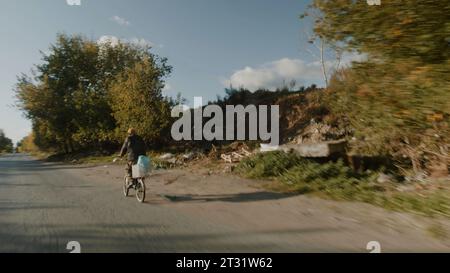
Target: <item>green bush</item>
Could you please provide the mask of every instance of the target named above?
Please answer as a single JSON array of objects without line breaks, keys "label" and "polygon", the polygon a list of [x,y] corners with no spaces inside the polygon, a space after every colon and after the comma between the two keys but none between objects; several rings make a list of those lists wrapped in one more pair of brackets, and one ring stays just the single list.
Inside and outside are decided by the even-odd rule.
[{"label": "green bush", "polygon": [[306,160],[302,162],[281,175],[280,181],[291,187],[296,191],[303,193],[312,192],[323,192],[338,197],[347,199],[357,194],[369,190],[374,191],[378,190],[370,182],[374,180],[373,177],[368,174],[360,174],[355,172],[341,161],[322,164]]},{"label": "green bush", "polygon": [[[273,178],[278,180],[286,185],[293,191],[301,193],[320,192],[325,193],[340,198],[355,198],[358,193],[369,191],[378,191],[382,190],[370,182],[375,180],[374,177],[368,174],[360,174],[354,171],[349,167],[345,165],[343,161],[334,162],[330,162],[322,164],[308,159],[302,158],[294,153],[286,153],[278,151],[262,154],[258,154],[242,161],[236,168],[236,172],[248,178]],[[360,199],[367,199],[373,197],[361,196]]]},{"label": "green bush", "polygon": [[303,160],[297,155],[293,153],[286,153],[277,151],[275,152],[261,153],[243,160],[236,168],[236,172],[246,177],[251,178],[273,178],[278,177],[289,169],[298,164]]}]

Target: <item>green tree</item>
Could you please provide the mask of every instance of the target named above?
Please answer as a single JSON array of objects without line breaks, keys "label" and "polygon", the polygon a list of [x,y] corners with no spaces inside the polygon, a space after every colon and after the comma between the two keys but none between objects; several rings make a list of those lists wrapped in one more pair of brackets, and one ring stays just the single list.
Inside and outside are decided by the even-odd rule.
[{"label": "green tree", "polygon": [[117,83],[117,77],[137,64],[158,59],[150,51],[149,47],[120,42],[116,44],[110,42],[100,43],[90,40],[78,35],[70,36],[59,34],[56,43],[50,47],[49,53],[43,54],[42,63],[36,66],[33,77],[22,75],[18,80],[16,91],[19,106],[32,121],[35,141],[36,145],[43,149],[68,152],[89,147],[99,148],[117,142],[116,129],[117,125],[113,113],[110,92],[112,82]]},{"label": "green tree", "polygon": [[6,137],[3,130],[0,129],[0,153],[6,152],[7,153],[12,153],[13,151],[13,144],[12,140]]},{"label": "green tree", "polygon": [[142,62],[135,64],[135,66],[126,70],[117,77],[111,88],[111,104],[113,111],[113,115],[117,122],[117,134],[118,140],[123,138],[123,133],[130,127],[135,128],[146,142],[156,144],[162,142],[168,135],[171,117],[171,102],[162,96],[162,90],[164,86],[164,78],[171,73],[171,67],[166,64],[167,60],[150,56]]},{"label": "green tree", "polygon": [[36,145],[35,142],[36,140],[35,135],[33,132],[19,141],[16,146],[17,147],[17,151],[21,153],[31,153],[39,151],[39,149]]}]

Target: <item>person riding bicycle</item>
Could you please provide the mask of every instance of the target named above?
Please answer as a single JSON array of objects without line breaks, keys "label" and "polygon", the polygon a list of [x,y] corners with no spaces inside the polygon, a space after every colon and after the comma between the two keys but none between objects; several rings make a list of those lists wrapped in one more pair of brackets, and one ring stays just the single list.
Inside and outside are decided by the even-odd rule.
[{"label": "person riding bicycle", "polygon": [[132,177],[132,166],[136,164],[140,156],[146,156],[146,147],[145,143],[141,137],[137,135],[136,131],[133,127],[128,130],[128,135],[125,140],[123,144],[120,152],[119,157],[123,157],[127,153],[127,157],[126,174],[130,177]]}]

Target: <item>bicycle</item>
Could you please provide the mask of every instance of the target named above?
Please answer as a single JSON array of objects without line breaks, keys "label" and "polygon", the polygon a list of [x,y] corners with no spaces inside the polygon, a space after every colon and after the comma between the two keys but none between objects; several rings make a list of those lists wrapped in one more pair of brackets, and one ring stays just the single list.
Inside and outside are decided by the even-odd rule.
[{"label": "bicycle", "polygon": [[[137,199],[140,203],[144,203],[146,195],[145,177],[138,178],[134,178],[130,177],[127,175],[125,175],[123,188],[123,192],[126,198],[127,196],[128,198],[130,189],[134,189],[136,193],[135,194]],[[131,179],[131,184],[130,182]]]},{"label": "bicycle", "polygon": [[[129,192],[131,189],[135,190],[135,194],[137,199],[140,203],[144,203],[145,201],[146,193],[145,176],[139,177],[131,177],[127,174],[124,178],[123,189],[123,193],[125,197],[129,197]],[[124,160],[115,158],[113,161],[114,163],[118,161],[118,160],[122,161]],[[132,176],[134,176],[133,170],[132,172]]]}]

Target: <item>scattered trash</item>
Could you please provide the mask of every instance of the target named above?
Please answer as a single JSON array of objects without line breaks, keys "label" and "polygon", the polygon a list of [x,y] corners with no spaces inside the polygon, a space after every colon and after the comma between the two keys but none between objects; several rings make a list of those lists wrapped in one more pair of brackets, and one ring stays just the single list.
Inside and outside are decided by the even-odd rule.
[{"label": "scattered trash", "polygon": [[167,153],[163,155],[158,158],[162,160],[167,160],[171,159],[175,157],[175,155],[171,153]]},{"label": "scattered trash", "polygon": [[231,152],[222,154],[221,157],[226,163],[235,163],[239,162],[246,157],[248,157],[253,154],[244,147],[240,147],[242,148],[240,150],[236,152],[236,151]]},{"label": "scattered trash", "polygon": [[158,158],[160,163],[162,163],[167,167],[171,168],[172,167],[185,165],[187,162],[196,160],[202,157],[204,155],[200,152],[196,151],[192,151],[184,154],[177,154],[167,153],[162,155]]},{"label": "scattered trash", "polygon": [[174,164],[178,164],[179,162],[180,161],[176,158],[171,158],[167,160],[165,160],[169,163]]},{"label": "scattered trash", "polygon": [[261,148],[260,147],[260,152],[271,152],[280,150],[280,146],[275,146],[268,144],[260,144]]},{"label": "scattered trash", "polygon": [[193,159],[195,157],[195,153],[191,152],[189,153],[185,154],[182,156],[185,160],[189,160],[188,161]]}]

